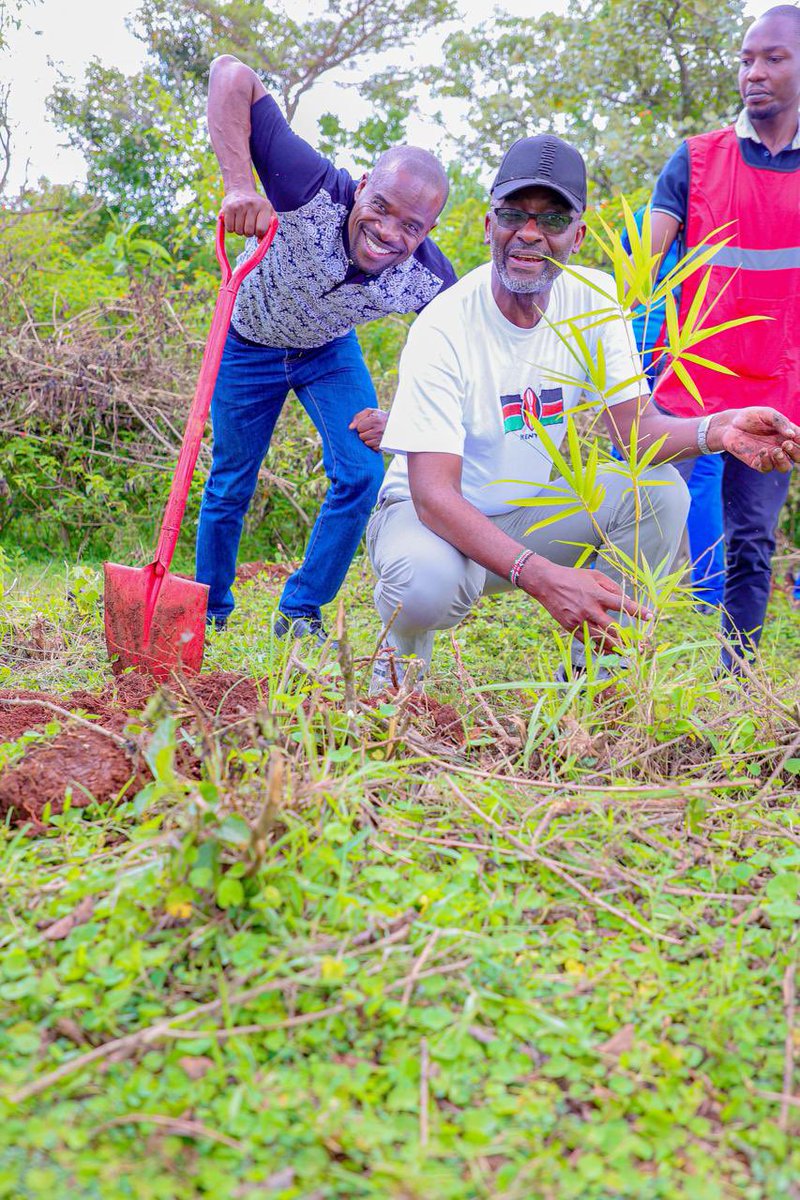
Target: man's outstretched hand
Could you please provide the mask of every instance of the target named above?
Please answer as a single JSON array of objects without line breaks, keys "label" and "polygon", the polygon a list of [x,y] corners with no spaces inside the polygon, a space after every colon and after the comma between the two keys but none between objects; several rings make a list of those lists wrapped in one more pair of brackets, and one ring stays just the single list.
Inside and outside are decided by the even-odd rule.
[{"label": "man's outstretched hand", "polygon": [[585,628],[592,640],[608,647],[619,646],[618,624],[620,612],[645,620],[651,619],[653,613],[624,594],[620,587],[600,570],[594,570],[560,566],[536,555],[525,564],[520,579],[520,586],[529,594],[539,601],[565,630],[579,633]]},{"label": "man's outstretched hand", "polygon": [[763,473],[775,470],[786,472],[795,464],[800,463],[800,428],[774,409],[766,407],[751,407],[738,410],[728,410],[713,416],[707,432],[708,449],[715,452],[727,451],[755,470]]},{"label": "man's outstretched hand", "polygon": [[366,408],[357,413],[348,428],[356,431],[363,442],[369,447],[375,451],[379,450],[388,417],[382,410],[375,408]]},{"label": "man's outstretched hand", "polygon": [[271,203],[262,195],[255,191],[238,191],[234,190],[227,193],[223,201],[220,212],[224,220],[226,231],[249,237],[255,236],[261,239],[266,233],[275,212]]}]

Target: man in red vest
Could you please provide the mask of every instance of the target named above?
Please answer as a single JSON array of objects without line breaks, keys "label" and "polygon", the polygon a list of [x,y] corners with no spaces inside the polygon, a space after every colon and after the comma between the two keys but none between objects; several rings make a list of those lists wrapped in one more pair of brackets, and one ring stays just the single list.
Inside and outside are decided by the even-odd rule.
[{"label": "man in red vest", "polygon": [[[666,252],[680,232],[684,251],[725,241],[713,259],[710,285],[701,310],[709,328],[745,316],[769,317],[710,336],[697,347],[698,354],[736,373],[720,374],[698,364],[684,363],[703,399],[703,410],[669,366],[653,394],[659,407],[678,416],[704,416],[698,436],[698,452],[708,453],[707,430],[722,409],[769,404],[796,422],[800,416],[800,130],[800,9],[783,4],[768,11],[748,29],[740,52],[739,89],[745,106],[734,126],[689,138],[674,154],[661,173],[653,195],[653,245]],[[789,489],[790,473],[761,474],[725,452],[722,488],[726,558],[723,631],[733,651],[723,650],[722,665],[728,671],[757,646],[767,606],[778,517]],[[683,284],[678,320],[686,316],[708,268],[703,268]],[[691,461],[675,465],[684,473],[691,470]]]}]

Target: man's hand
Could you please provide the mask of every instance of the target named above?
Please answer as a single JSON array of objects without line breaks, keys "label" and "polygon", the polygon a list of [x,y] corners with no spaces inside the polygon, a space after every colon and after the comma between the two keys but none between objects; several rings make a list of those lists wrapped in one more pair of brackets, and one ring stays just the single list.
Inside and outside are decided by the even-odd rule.
[{"label": "man's hand", "polygon": [[366,445],[375,451],[379,450],[388,417],[382,410],[375,408],[366,408],[356,414],[349,426],[349,430],[355,430]]},{"label": "man's hand", "polygon": [[788,472],[794,464],[800,463],[800,428],[774,409],[766,407],[751,407],[738,410],[728,410],[713,417],[706,432],[709,451],[727,451],[755,470],[765,473],[775,469],[782,472]]},{"label": "man's hand", "polygon": [[264,236],[275,213],[272,205],[267,198],[255,191],[231,190],[224,198],[221,209],[226,231],[249,237],[255,236],[259,238]]},{"label": "man's hand", "polygon": [[566,567],[554,564],[537,555],[525,564],[519,581],[521,588],[538,600],[566,631],[580,633],[585,627],[592,640],[610,648],[620,644],[619,634],[613,626],[618,623],[620,611],[647,621],[653,616],[653,612],[623,594],[619,586],[599,570]]}]

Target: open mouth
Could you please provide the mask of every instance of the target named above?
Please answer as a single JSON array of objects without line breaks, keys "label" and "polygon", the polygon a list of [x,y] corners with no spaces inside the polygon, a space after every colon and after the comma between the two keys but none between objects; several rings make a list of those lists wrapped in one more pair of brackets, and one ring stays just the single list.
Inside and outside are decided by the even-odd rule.
[{"label": "open mouth", "polygon": [[535,255],[516,253],[510,253],[507,257],[508,261],[522,267],[526,267],[545,262],[545,258],[539,255]]},{"label": "open mouth", "polygon": [[377,241],[364,229],[363,232],[364,241],[370,254],[376,257],[389,257],[397,253],[394,249],[385,247],[381,243]]}]

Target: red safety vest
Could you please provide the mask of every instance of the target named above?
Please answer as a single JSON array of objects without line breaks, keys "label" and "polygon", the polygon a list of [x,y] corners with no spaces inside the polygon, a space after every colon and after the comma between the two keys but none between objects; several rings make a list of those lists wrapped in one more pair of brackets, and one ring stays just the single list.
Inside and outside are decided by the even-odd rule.
[{"label": "red safety vest", "polygon": [[[653,395],[661,407],[679,416],[693,416],[752,405],[770,405],[796,421],[800,420],[800,171],[789,173],[751,167],[744,162],[734,127],[689,138],[690,182],[685,237],[687,251],[730,238],[711,261],[712,277],[702,310],[705,314],[716,300],[705,322],[709,327],[746,315],[768,316],[773,320],[752,322],[711,336],[689,350],[737,372],[733,377],[684,361],[684,365],[697,386],[704,403],[702,409],[668,366]],[[682,283],[678,323],[683,320],[709,267],[704,266]],[[713,236],[713,231],[732,221],[727,228]]]}]

